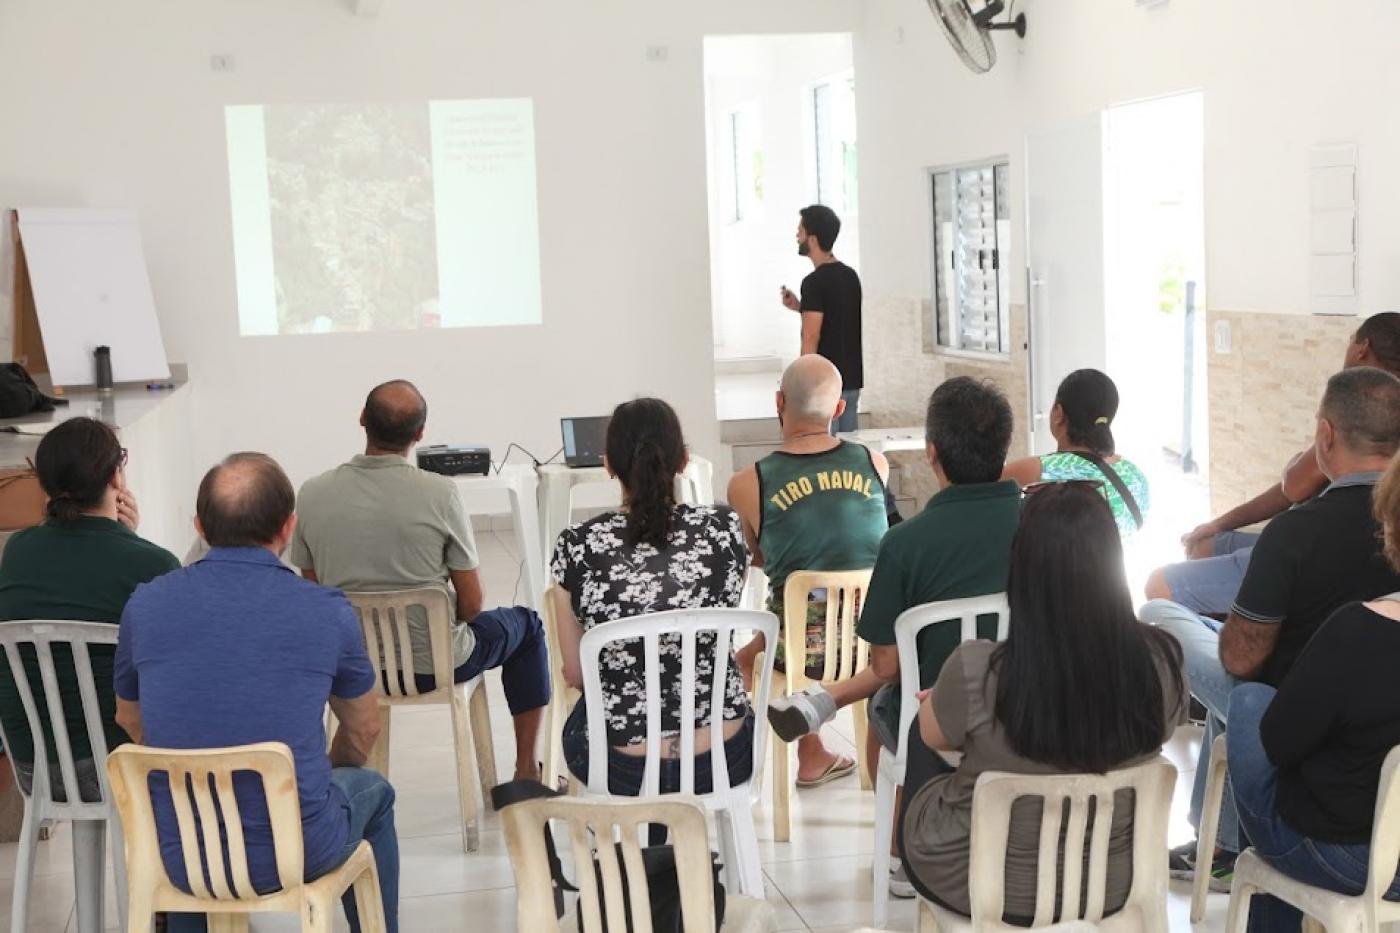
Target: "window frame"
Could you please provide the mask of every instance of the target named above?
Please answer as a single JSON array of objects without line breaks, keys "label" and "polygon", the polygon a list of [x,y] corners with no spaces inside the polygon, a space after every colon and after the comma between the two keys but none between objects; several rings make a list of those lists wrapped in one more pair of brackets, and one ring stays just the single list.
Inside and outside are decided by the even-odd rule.
[{"label": "window frame", "polygon": [[[1011,159],[1006,154],[984,158],[929,167],[925,170],[929,233],[928,248],[930,260],[929,292],[930,306],[928,323],[931,336],[928,347],[935,354],[981,360],[1008,362],[1012,356],[1010,310],[1010,271],[1009,266],[1011,237],[1010,198]],[[939,292],[948,273],[945,252],[940,246],[938,187],[940,175],[950,175],[950,189],[956,193],[957,172],[969,170],[991,170],[993,189],[993,239],[996,258],[997,350],[962,346],[964,305],[952,296],[948,302],[948,322],[949,342],[945,344],[940,325]],[[1006,217],[997,217],[998,204],[1006,208]]]}]

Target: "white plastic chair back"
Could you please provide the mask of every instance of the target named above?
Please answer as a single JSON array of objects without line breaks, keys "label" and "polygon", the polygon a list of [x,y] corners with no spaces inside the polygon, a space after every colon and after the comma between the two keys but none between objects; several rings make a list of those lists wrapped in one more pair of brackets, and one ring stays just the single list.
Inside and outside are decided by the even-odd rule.
[{"label": "white plastic chair back", "polygon": [[921,688],[919,681],[920,662],[918,640],[923,630],[933,625],[959,623],[961,642],[976,640],[978,617],[997,615],[996,641],[1005,641],[1009,631],[1009,608],[1005,592],[983,596],[929,603],[913,607],[901,613],[894,624],[900,671],[901,710],[896,757],[901,762],[907,759],[908,734],[918,710],[916,695]]},{"label": "white plastic chair back", "polygon": [[[695,794],[695,729],[686,725],[695,723],[697,635],[714,633],[714,660],[710,685],[710,755],[713,795],[725,796],[730,792],[722,712],[737,633],[757,630],[772,644],[777,637],[778,621],[772,613],[738,609],[714,608],[660,612],[596,625],[584,633],[580,647],[589,740],[588,792],[597,795],[608,795],[608,734],[605,717],[607,708],[599,675],[601,653],[613,642],[641,640],[647,716],[645,768],[641,794],[655,797],[659,792],[662,727],[661,639],[680,639],[681,660],[679,735],[680,794]],[[772,655],[764,664],[753,702],[755,717],[752,787],[759,787],[767,738],[766,711],[772,678]]]},{"label": "white plastic chair back", "polygon": [[806,642],[808,601],[813,590],[826,589],[825,643],[823,669],[818,680],[824,684],[851,677],[868,664],[869,644],[856,636],[856,627],[869,585],[871,569],[847,571],[797,571],[789,574],[784,587],[784,637],[786,674],[789,690],[794,692],[806,686],[807,647]]},{"label": "white plastic chair back", "polygon": [[1371,842],[1367,886],[1361,897],[1365,900],[1370,917],[1374,923],[1400,921],[1400,903],[1382,900],[1395,878],[1400,857],[1400,745],[1388,752],[1382,768]]},{"label": "white plastic chair back", "polygon": [[[551,879],[543,836],[552,821],[567,828],[567,841],[556,835],[565,858],[572,854],[573,880],[580,889],[576,911],[585,933],[624,930],[625,909],[630,908],[635,933],[652,933],[650,899],[639,841],[649,824],[667,825],[674,852],[685,933],[713,933],[715,926],[711,859],[704,813],[695,802],[673,796],[661,800],[600,802],[568,798],[537,799],[508,807],[501,813],[517,887],[517,930],[577,930],[571,915],[562,923],[555,919]],[[764,902],[737,897],[728,899],[725,931],[732,928],[736,913],[758,910],[772,918],[772,908]],[[619,862],[615,839],[623,855]],[[598,871],[590,870],[596,857]]]},{"label": "white plastic chair back", "polygon": [[[379,933],[384,929],[383,908],[372,850],[363,840],[346,862],[312,882],[305,882],[304,845],[294,758],[285,743],[271,742],[225,748],[180,750],[124,745],[108,756],[107,768],[126,833],[131,874],[131,913],[133,929],[149,929],[152,913],[163,910],[203,913],[296,912],[303,917],[303,929],[328,930],[336,898],[353,885],[364,933]],[[263,896],[255,890],[250,876],[244,830],[234,786],[234,773],[255,774],[261,783],[269,818],[279,889]],[[151,774],[165,774],[177,822],[184,867],[191,894],[181,890],[170,880],[162,860],[150,783]]]},{"label": "white plastic chair back", "polygon": [[[448,592],[439,585],[390,591],[346,593],[360,621],[368,655],[382,673],[378,686],[379,694],[397,703],[448,703],[453,684],[454,665],[452,634],[455,610]],[[409,615],[409,607],[421,607],[427,618],[428,638],[432,654],[435,689],[428,693],[420,693],[416,685]]]},{"label": "white plastic chair back", "polygon": [[[988,771],[979,777],[973,797],[971,853],[969,869],[972,928],[980,930],[1000,929],[1005,909],[1005,863],[1013,806],[1019,798],[1038,797],[1044,801],[1040,832],[1033,929],[1082,921],[1097,925],[1104,920],[1110,839],[1117,791],[1133,790],[1134,800],[1131,889],[1120,913],[1128,930],[1167,930],[1167,829],[1177,769],[1160,756],[1149,763],[1100,775],[1021,775]],[[1094,812],[1092,830],[1087,823],[1091,808]],[[1083,871],[1086,854],[1089,872]]]},{"label": "white plastic chair back", "polygon": [[[0,624],[0,639],[28,721],[34,749],[33,777],[30,794],[44,807],[43,819],[102,820],[112,815],[110,790],[100,764],[108,754],[89,650],[94,645],[116,646],[119,629],[114,624],[66,621],[25,621]],[[96,763],[102,799],[83,804],[53,657],[54,645],[70,645],[77,677],[86,734]],[[52,801],[49,749],[55,748],[66,802]],[[31,684],[22,661],[21,645],[33,651],[38,659],[41,681]],[[39,715],[39,701],[43,700],[53,734],[45,735]],[[12,743],[5,737],[6,748]]]},{"label": "white plastic chair back", "polygon": [[1009,610],[1005,593],[922,604],[903,611],[895,621],[895,636],[899,662],[901,699],[900,716],[895,752],[881,748],[877,772],[874,856],[872,860],[873,919],[877,926],[883,926],[887,919],[889,891],[888,861],[883,854],[889,851],[894,819],[896,787],[902,785],[906,768],[908,736],[918,711],[917,692],[920,688],[920,660],[918,644],[920,634],[930,626],[959,624],[961,642],[977,639],[977,619],[982,616],[995,614],[997,618],[997,640],[1005,640],[1009,631]]},{"label": "white plastic chair back", "polygon": [[[27,926],[28,901],[39,825],[47,820],[74,820],[74,862],[81,922],[101,926],[103,903],[103,853],[106,830],[112,833],[113,861],[120,917],[125,927],[125,868],[121,827],[112,803],[112,793],[102,764],[108,753],[91,661],[92,646],[116,646],[119,628],[114,624],[60,620],[11,621],[0,625],[0,642],[24,709],[34,749],[32,784],[25,798],[25,816],[17,857],[12,914],[12,928],[23,929]],[[98,800],[83,802],[54,662],[54,646],[67,645],[71,650],[85,729],[99,786]],[[49,759],[50,748],[56,752],[65,802],[54,801]],[[25,650],[34,652],[39,668],[39,682],[32,682],[22,661]],[[41,701],[52,731],[46,733],[39,715]],[[0,726],[0,738],[7,749],[13,745]]]}]

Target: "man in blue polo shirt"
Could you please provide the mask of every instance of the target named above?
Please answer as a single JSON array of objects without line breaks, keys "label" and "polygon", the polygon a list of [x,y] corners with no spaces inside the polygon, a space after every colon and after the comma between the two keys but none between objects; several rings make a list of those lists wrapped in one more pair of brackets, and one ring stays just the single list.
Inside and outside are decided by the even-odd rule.
[{"label": "man in blue polo shirt", "polygon": [[[381,775],[363,767],[379,730],[374,676],[354,611],[342,593],[301,579],[278,560],[295,526],[293,487],[279,466],[266,455],[240,452],[206,473],[198,492],[196,526],[212,549],[200,562],[137,588],[122,616],[114,673],[118,723],[139,742],[163,748],[211,748],[272,741],[288,744],[295,759],[305,853],[305,877],[312,880],[344,863],[362,839],[373,847],[389,930],[396,933],[399,862],[393,815],[394,790]],[[253,886],[261,893],[278,889],[278,881],[266,802],[256,777],[242,774],[235,779]],[[157,790],[154,801],[164,864],[173,884],[188,891],[176,820],[167,791]],[[322,713],[328,701],[341,724],[328,755]],[[202,916],[172,915],[169,931],[204,930]],[[343,900],[352,929],[359,930],[352,893]]]}]

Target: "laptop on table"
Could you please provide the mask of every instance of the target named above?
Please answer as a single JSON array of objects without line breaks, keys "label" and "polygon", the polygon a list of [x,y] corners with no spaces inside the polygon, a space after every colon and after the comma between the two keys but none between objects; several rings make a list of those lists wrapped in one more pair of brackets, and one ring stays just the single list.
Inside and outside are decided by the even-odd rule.
[{"label": "laptop on table", "polygon": [[560,419],[565,463],[571,468],[599,467],[603,465],[607,430],[610,419],[607,415],[596,417],[568,418]]}]

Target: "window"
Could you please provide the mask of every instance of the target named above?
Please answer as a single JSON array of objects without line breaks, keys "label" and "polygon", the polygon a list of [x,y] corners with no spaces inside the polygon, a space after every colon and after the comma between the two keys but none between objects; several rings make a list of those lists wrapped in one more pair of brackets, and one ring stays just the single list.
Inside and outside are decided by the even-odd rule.
[{"label": "window", "polygon": [[857,162],[854,79],[850,72],[812,85],[810,93],[810,120],[812,128],[812,150],[815,201],[830,207],[842,216],[858,214],[857,191]]},{"label": "window", "polygon": [[727,223],[736,223],[751,218],[763,197],[763,153],[758,147],[758,110],[755,102],[725,112],[721,128],[723,147],[720,169],[722,207]]},{"label": "window", "polygon": [[939,347],[1002,354],[1010,351],[1008,310],[1009,280],[1006,258],[1011,233],[1007,192],[1008,165],[1004,160],[931,172],[934,257],[933,310]]}]

